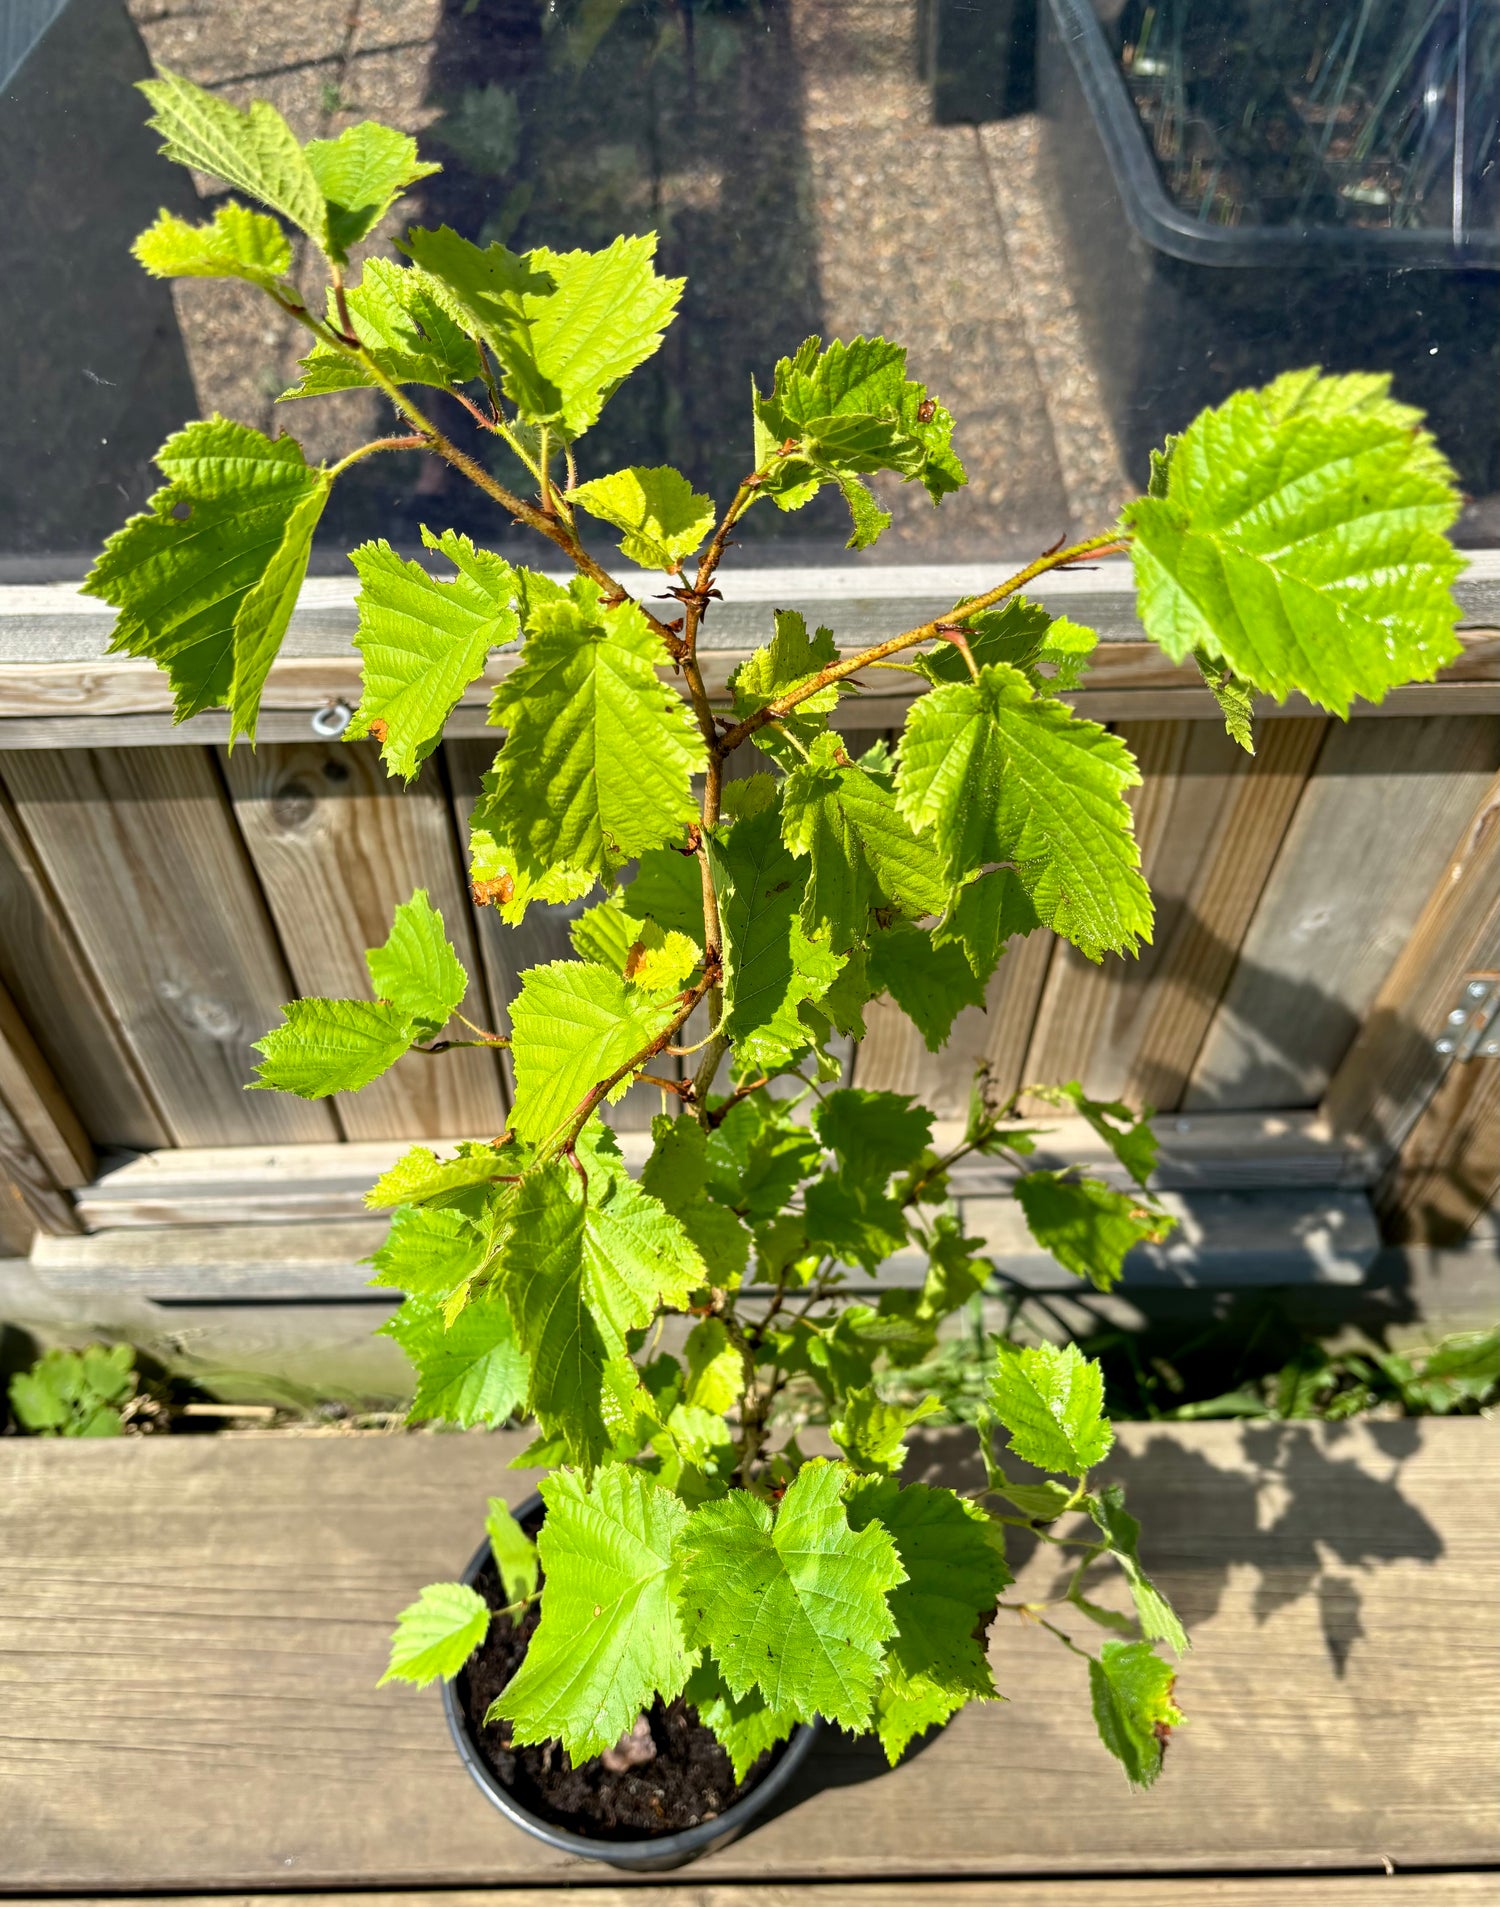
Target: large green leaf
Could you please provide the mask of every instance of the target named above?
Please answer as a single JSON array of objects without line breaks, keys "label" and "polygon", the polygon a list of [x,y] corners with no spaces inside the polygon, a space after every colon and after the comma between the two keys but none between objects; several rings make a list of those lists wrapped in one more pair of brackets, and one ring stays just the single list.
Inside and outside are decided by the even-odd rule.
[{"label": "large green leaf", "polygon": [[1017,1179],[1014,1190],[1033,1238],[1064,1267],[1105,1291],[1119,1281],[1127,1254],[1142,1243],[1162,1241],[1176,1222],[1147,1196],[1119,1191],[1099,1180],[1051,1171],[1035,1171]]},{"label": "large green leaf", "polygon": [[857,1533],[850,1526],[843,1500],[854,1475],[843,1465],[815,1459],[800,1470],[774,1514],[765,1502],[740,1489],[695,1511],[677,1545],[683,1568],[682,1604],[690,1643],[711,1648],[730,1693],[739,1698],[758,1688],[771,1710],[806,1720],[820,1714],[856,1732],[868,1725],[885,1643],[896,1627],[885,1597],[905,1576],[889,1534],[874,1522]]},{"label": "large green leaf", "polygon": [[463,1000],[469,978],[446,935],[442,916],[431,905],[426,889],[418,888],[410,900],[395,907],[391,932],[383,946],[367,951],[366,960],[377,996],[402,1011],[421,1037],[428,1037],[439,1032]]},{"label": "large green leaf", "polygon": [[967,1006],[984,1007],[987,977],[976,973],[959,943],[937,940],[933,933],[906,920],[871,934],[868,953],[868,977],[872,992],[886,991],[918,1028],[929,1051],[941,1052],[959,1012]]},{"label": "large green leaf", "polygon": [[584,897],[596,884],[595,872],[559,865],[536,872],[527,871],[510,835],[510,821],[498,792],[499,774],[494,768],[481,776],[481,794],[471,813],[469,835],[471,893],[476,905],[493,905],[503,921],[512,926],[520,924],[529,906],[535,903],[562,904]]},{"label": "large green leaf", "polygon": [[949,1490],[916,1483],[900,1489],[892,1477],[863,1478],[848,1495],[851,1527],[880,1526],[891,1535],[907,1579],[891,1591],[890,1608],[897,1625],[876,1700],[876,1728],[892,1765],[917,1733],[942,1722],[972,1699],[992,1699],[996,1693],[982,1644],[975,1636],[992,1619],[999,1592],[1013,1579],[1005,1561],[1001,1528],[976,1505]]},{"label": "large green leaf", "polygon": [[1450,588],[1463,563],[1443,534],[1457,516],[1460,501],[1452,473],[1415,410],[1389,397],[1389,375],[1323,376],[1307,371],[1287,373],[1262,391],[1242,392],[1197,418],[1172,446],[1164,490],[1127,508],[1140,615],[1148,632],[1173,658],[1216,657],[1244,684],[1282,698],[1295,691],[1343,716],[1357,696],[1376,702],[1399,683],[1428,679],[1460,653],[1453,631],[1459,612]]},{"label": "large green leaf", "polygon": [[292,247],[278,221],[266,213],[255,212],[232,201],[220,205],[211,222],[194,226],[163,209],[155,223],[138,237],[131,250],[149,275],[165,278],[180,277],[238,278],[269,291],[287,275],[292,265]]},{"label": "large green leaf", "polygon": [[487,1636],[491,1612],[481,1596],[467,1585],[449,1583],[426,1586],[416,1602],[400,1613],[388,1665],[379,1685],[396,1679],[424,1687],[440,1677],[451,1680]]},{"label": "large green leaf", "polygon": [[637,1470],[609,1464],[589,1482],[572,1470],[557,1471],[540,1485],[547,1510],[537,1541],[545,1583],[541,1618],[519,1670],[492,1703],[485,1720],[508,1719],[517,1744],[560,1739],[576,1765],[614,1746],[658,1696],[668,1702],[682,1691],[696,1657],[684,1638],[678,1607],[674,1546],[688,1520],[684,1504]]},{"label": "large green leaf", "polygon": [[263,1056],[251,1086],[288,1092],[307,1099],[319,1099],[338,1092],[356,1091],[372,1082],[407,1052],[417,1032],[407,1013],[385,1002],[341,999],[304,998],[286,1004],[283,1022],[252,1045]]},{"label": "large green leaf", "polygon": [[81,588],[120,610],[111,648],[155,661],[167,671],[178,721],[218,704],[231,709],[231,736],[253,736],[264,681],[287,628],[331,481],[326,471],[308,466],[295,440],[276,439],[218,417],[189,425],[167,441],[155,459],[169,482],[108,541]]},{"label": "large green leaf", "polygon": [[349,248],[367,236],[400,194],[414,183],[441,170],[438,164],[420,161],[412,136],[368,120],[346,127],[336,138],[310,140],[304,149],[305,159],[327,204],[326,213],[330,243],[329,256],[338,263],[346,261]]},{"label": "large green leaf", "polygon": [[1004,663],[980,668],[978,679],[939,686],[914,703],[901,741],[896,793],[901,812],[914,828],[930,827],[951,883],[994,861],[1015,863],[1040,919],[1096,960],[1104,950],[1133,951],[1152,928],[1151,900],[1142,876],[1125,793],[1141,776],[1124,742],[1050,697],[1039,697],[1022,672]]},{"label": "large green leaf", "polygon": [[1074,1344],[1016,1348],[1001,1342],[990,1382],[990,1403],[1008,1432],[1015,1455],[1041,1468],[1080,1478],[1106,1455],[1113,1442],[1113,1430],[1103,1415],[1103,1381],[1099,1364],[1083,1356]]},{"label": "large green leaf", "polygon": [[418,1371],[418,1383],[407,1421],[413,1423],[438,1419],[466,1428],[504,1423],[524,1407],[529,1393],[529,1367],[505,1299],[493,1286],[466,1304],[450,1324],[445,1319],[442,1304],[431,1298],[410,1296],[380,1329],[401,1347]]},{"label": "large green leaf", "polygon": [[464,1282],[479,1268],[485,1253],[485,1236],[465,1214],[440,1207],[403,1206],[396,1211],[387,1237],[369,1261],[374,1271],[369,1283],[419,1297],[442,1298]]},{"label": "large green leaf", "polygon": [[[389,259],[372,258],[365,262],[360,283],[345,292],[351,325],[366,351],[357,354],[319,341],[301,361],[303,375],[298,384],[282,394],[284,399],[310,397],[373,385],[372,361],[393,381],[449,389],[477,378],[482,368],[478,347],[451,315],[427,276],[417,267],[404,268]],[[330,290],[328,314],[331,322],[338,322],[337,306]]]},{"label": "large green leaf", "polygon": [[646,467],[634,466],[573,487],[568,498],[593,516],[625,532],[619,548],[626,561],[675,573],[712,530],[716,516],[711,498],[695,493],[687,479],[671,466]]},{"label": "large green leaf", "polygon": [[375,1209],[434,1200],[445,1201],[472,1188],[519,1174],[531,1160],[530,1149],[513,1142],[503,1146],[463,1141],[453,1159],[441,1160],[428,1148],[414,1147],[388,1169],[365,1195],[365,1205]]},{"label": "large green leaf", "polygon": [[1169,1664],[1158,1658],[1148,1644],[1139,1642],[1105,1642],[1099,1659],[1090,1659],[1088,1666],[1093,1710],[1100,1737],[1107,1749],[1119,1760],[1132,1786],[1151,1787],[1160,1772],[1165,1744],[1171,1729],[1185,1720],[1172,1701],[1176,1677]]},{"label": "large green leaf", "polygon": [[542,248],[518,256],[496,242],[483,251],[445,227],[435,231],[412,231],[406,241],[411,257],[440,284],[454,317],[486,339],[503,369],[503,387],[523,422],[551,425],[574,438],[595,422],[605,401],[626,375],[656,351],[675,311],[684,281],[659,277],[653,267],[656,235],[617,239],[600,252],[555,253]]},{"label": "large green leaf", "polygon": [[634,855],[681,837],[698,812],[691,793],[691,775],[706,766],[704,743],[683,700],[658,680],[655,670],[669,658],[635,602],[603,608],[596,586],[579,580],[568,598],[540,603],[530,617],[521,664],[497,689],[491,718],[510,732],[496,765],[496,800],[525,873],[540,877],[558,866],[600,874]]},{"label": "large green leaf", "polygon": [[512,603],[515,576],[509,564],[450,530],[436,538],[423,526],[423,545],[449,558],[458,573],[452,581],[437,581],[421,564],[399,558],[383,540],[361,545],[350,554],[362,586],[355,601],[360,623],[354,640],[362,655],[363,696],[347,731],[351,739],[375,735],[388,771],[410,781],[441,738],[444,725],[469,684],[482,673],[489,650],[514,640],[520,627]]},{"label": "large green leaf", "polygon": [[[562,1125],[594,1087],[639,1053],[643,1053],[670,1023],[677,1006],[671,999],[664,1002],[627,983],[609,967],[591,963],[557,962],[529,969],[511,1011],[516,1100],[510,1127],[524,1139],[542,1142]],[[623,1078],[608,1096],[616,1100],[629,1083]]]}]

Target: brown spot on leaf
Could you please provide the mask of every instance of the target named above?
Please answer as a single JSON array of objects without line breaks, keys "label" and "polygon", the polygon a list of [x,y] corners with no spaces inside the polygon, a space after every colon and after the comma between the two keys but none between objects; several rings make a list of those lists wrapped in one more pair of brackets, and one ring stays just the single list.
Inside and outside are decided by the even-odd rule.
[{"label": "brown spot on leaf", "polygon": [[924,424],[931,422],[937,409],[936,401],[931,398],[926,398],[919,405],[917,411],[918,421]]},{"label": "brown spot on leaf", "polygon": [[633,979],[640,968],[645,954],[644,943],[637,939],[628,950],[623,970],[623,977],[628,980]]},{"label": "brown spot on leaf", "polygon": [[513,898],[515,887],[514,878],[507,873],[494,879],[474,881],[472,885],[471,892],[474,903],[480,906],[492,903],[503,905]]},{"label": "brown spot on leaf", "polygon": [[377,717],[370,720],[367,731],[379,742],[383,745],[388,739],[388,724],[384,718]]}]

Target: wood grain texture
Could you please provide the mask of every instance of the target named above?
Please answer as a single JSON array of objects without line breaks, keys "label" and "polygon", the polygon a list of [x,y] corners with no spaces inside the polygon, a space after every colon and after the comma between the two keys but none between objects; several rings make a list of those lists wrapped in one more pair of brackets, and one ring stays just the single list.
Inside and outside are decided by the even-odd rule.
[{"label": "wood grain texture", "polygon": [[1434,1048],[1468,972],[1494,968],[1500,936],[1500,776],[1495,776],[1463,824],[1412,931],[1374,1001],[1359,1034],[1330,1084],[1322,1105],[1324,1120],[1335,1133],[1359,1138],[1372,1147],[1398,1148],[1442,1079],[1448,1063]]},{"label": "wood grain texture", "polygon": [[278,1093],[244,1091],[255,1065],[250,1043],[276,1022],[293,989],[211,758],[192,749],[58,756],[0,755],[0,770],[20,818],[177,1142],[240,1143],[261,1139],[310,1140],[337,1135],[329,1109]]},{"label": "wood grain texture", "polygon": [[[395,908],[421,887],[443,917],[450,941],[472,980],[465,1006],[469,1017],[488,1028],[493,1014],[471,924],[473,909],[460,869],[448,798],[436,762],[429,761],[409,789],[386,778],[375,743],[312,743],[241,749],[221,759],[234,814],[260,882],[298,994],[366,998],[372,989],[364,951],[386,940]],[[360,1093],[336,1095],[331,1104],[348,1138],[491,1136],[504,1126],[505,1106],[496,1053],[459,1049],[440,1055],[410,1054]],[[459,1022],[451,1023],[447,1038],[472,1038]]]},{"label": "wood grain texture", "polygon": [[[1491,1865],[1497,1854],[1492,1798],[1499,1774],[1491,1711],[1496,1661],[1496,1431],[1481,1419],[1362,1425],[1127,1425],[1107,1466],[1144,1522],[1146,1561],[1195,1634],[1177,1694],[1192,1723],[1173,1742],[1164,1780],[1148,1795],[1132,1795],[1094,1737],[1080,1666],[1043,1633],[1002,1617],[990,1650],[1007,1703],[972,1708],[892,1773],[869,1745],[829,1736],[778,1816],[692,1870],[693,1884],[805,1885],[820,1880],[1218,1872]],[[141,1439],[111,1446],[16,1440],[0,1446],[0,1819],[6,1826],[5,1882],[15,1893],[535,1886],[595,1879],[508,1826],[471,1786],[451,1748],[434,1691],[376,1689],[393,1617],[425,1582],[457,1570],[472,1550],[491,1492],[519,1501],[535,1478],[506,1468],[519,1436]],[[968,1435],[924,1441],[908,1473],[972,1483]],[[1020,1596],[1052,1594],[1054,1565],[1016,1549]]]},{"label": "wood grain texture", "polygon": [[1395,1244],[1459,1245],[1500,1195],[1500,1059],[1486,1057],[1453,1064],[1413,1127],[1374,1198],[1385,1238]]},{"label": "wood grain texture", "polygon": [[169,1131],[41,863],[4,790],[0,789],[0,976],[91,1139],[97,1144],[146,1148],[171,1143]]},{"label": "wood grain texture", "polygon": [[89,1183],[95,1175],[96,1163],[91,1145],[76,1114],[7,990],[0,984],[0,1093],[56,1185],[71,1188]]},{"label": "wood grain texture", "polygon": [[27,1132],[9,1105],[0,1097],[0,1196],[5,1203],[4,1236],[12,1252],[28,1250],[33,1235],[67,1235],[76,1233],[82,1228],[71,1199],[58,1187]]},{"label": "wood grain texture", "polygon": [[1201,1048],[1183,1104],[1197,1109],[1316,1105],[1407,939],[1444,863],[1449,844],[1500,763],[1500,726],[1483,717],[1436,716],[1404,724],[1400,731],[1357,725],[1332,727],[1240,949],[1234,974]]}]

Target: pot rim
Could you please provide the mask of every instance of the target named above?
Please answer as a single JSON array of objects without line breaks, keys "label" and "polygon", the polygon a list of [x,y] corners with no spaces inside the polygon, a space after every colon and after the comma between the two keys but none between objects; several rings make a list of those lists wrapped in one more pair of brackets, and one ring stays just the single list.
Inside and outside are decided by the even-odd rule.
[{"label": "pot rim", "polygon": [[[558,1851],[627,1868],[666,1868],[679,1865],[735,1837],[783,1791],[809,1754],[824,1725],[820,1719],[796,1725],[775,1765],[752,1790],[714,1817],[673,1833],[634,1839],[606,1840],[556,1826],[526,1809],[485,1761],[469,1733],[467,1718],[460,1704],[456,1677],[439,1683],[448,1728],[462,1763],[488,1800],[515,1825]],[[486,1539],[473,1554],[460,1580],[471,1587],[492,1556]],[[543,1504],[540,1495],[535,1493],[511,1509],[518,1521]]]}]

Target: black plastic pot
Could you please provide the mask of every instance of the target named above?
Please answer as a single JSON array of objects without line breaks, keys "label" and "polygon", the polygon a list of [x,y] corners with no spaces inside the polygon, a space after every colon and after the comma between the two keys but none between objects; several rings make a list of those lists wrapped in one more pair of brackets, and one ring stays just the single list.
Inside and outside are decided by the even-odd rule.
[{"label": "black plastic pot", "polygon": [[[820,1722],[797,1727],[772,1767],[750,1792],[713,1819],[681,1832],[634,1840],[604,1840],[565,1830],[529,1812],[502,1783],[478,1750],[459,1699],[457,1678],[439,1684],[451,1737],[465,1768],[491,1804],[515,1825],[556,1850],[639,1873],[675,1869],[734,1840],[754,1822],[787,1787],[810,1752],[821,1729]],[[461,1580],[472,1588],[491,1558],[488,1541],[477,1549]],[[523,1522],[542,1508],[541,1496],[533,1495],[513,1511],[518,1520]]]},{"label": "black plastic pot", "polygon": [[1144,486],[1152,446],[1233,391],[1314,362],[1331,371],[1392,370],[1396,396],[1422,407],[1467,490],[1480,495],[1500,489],[1500,234],[1469,228],[1459,237],[1433,228],[1371,229],[1313,221],[1227,225],[1200,222],[1171,199],[1112,46],[1090,0],[1040,0],[1038,94],[1049,202],[1058,208],[1074,298],[1129,473]]}]

